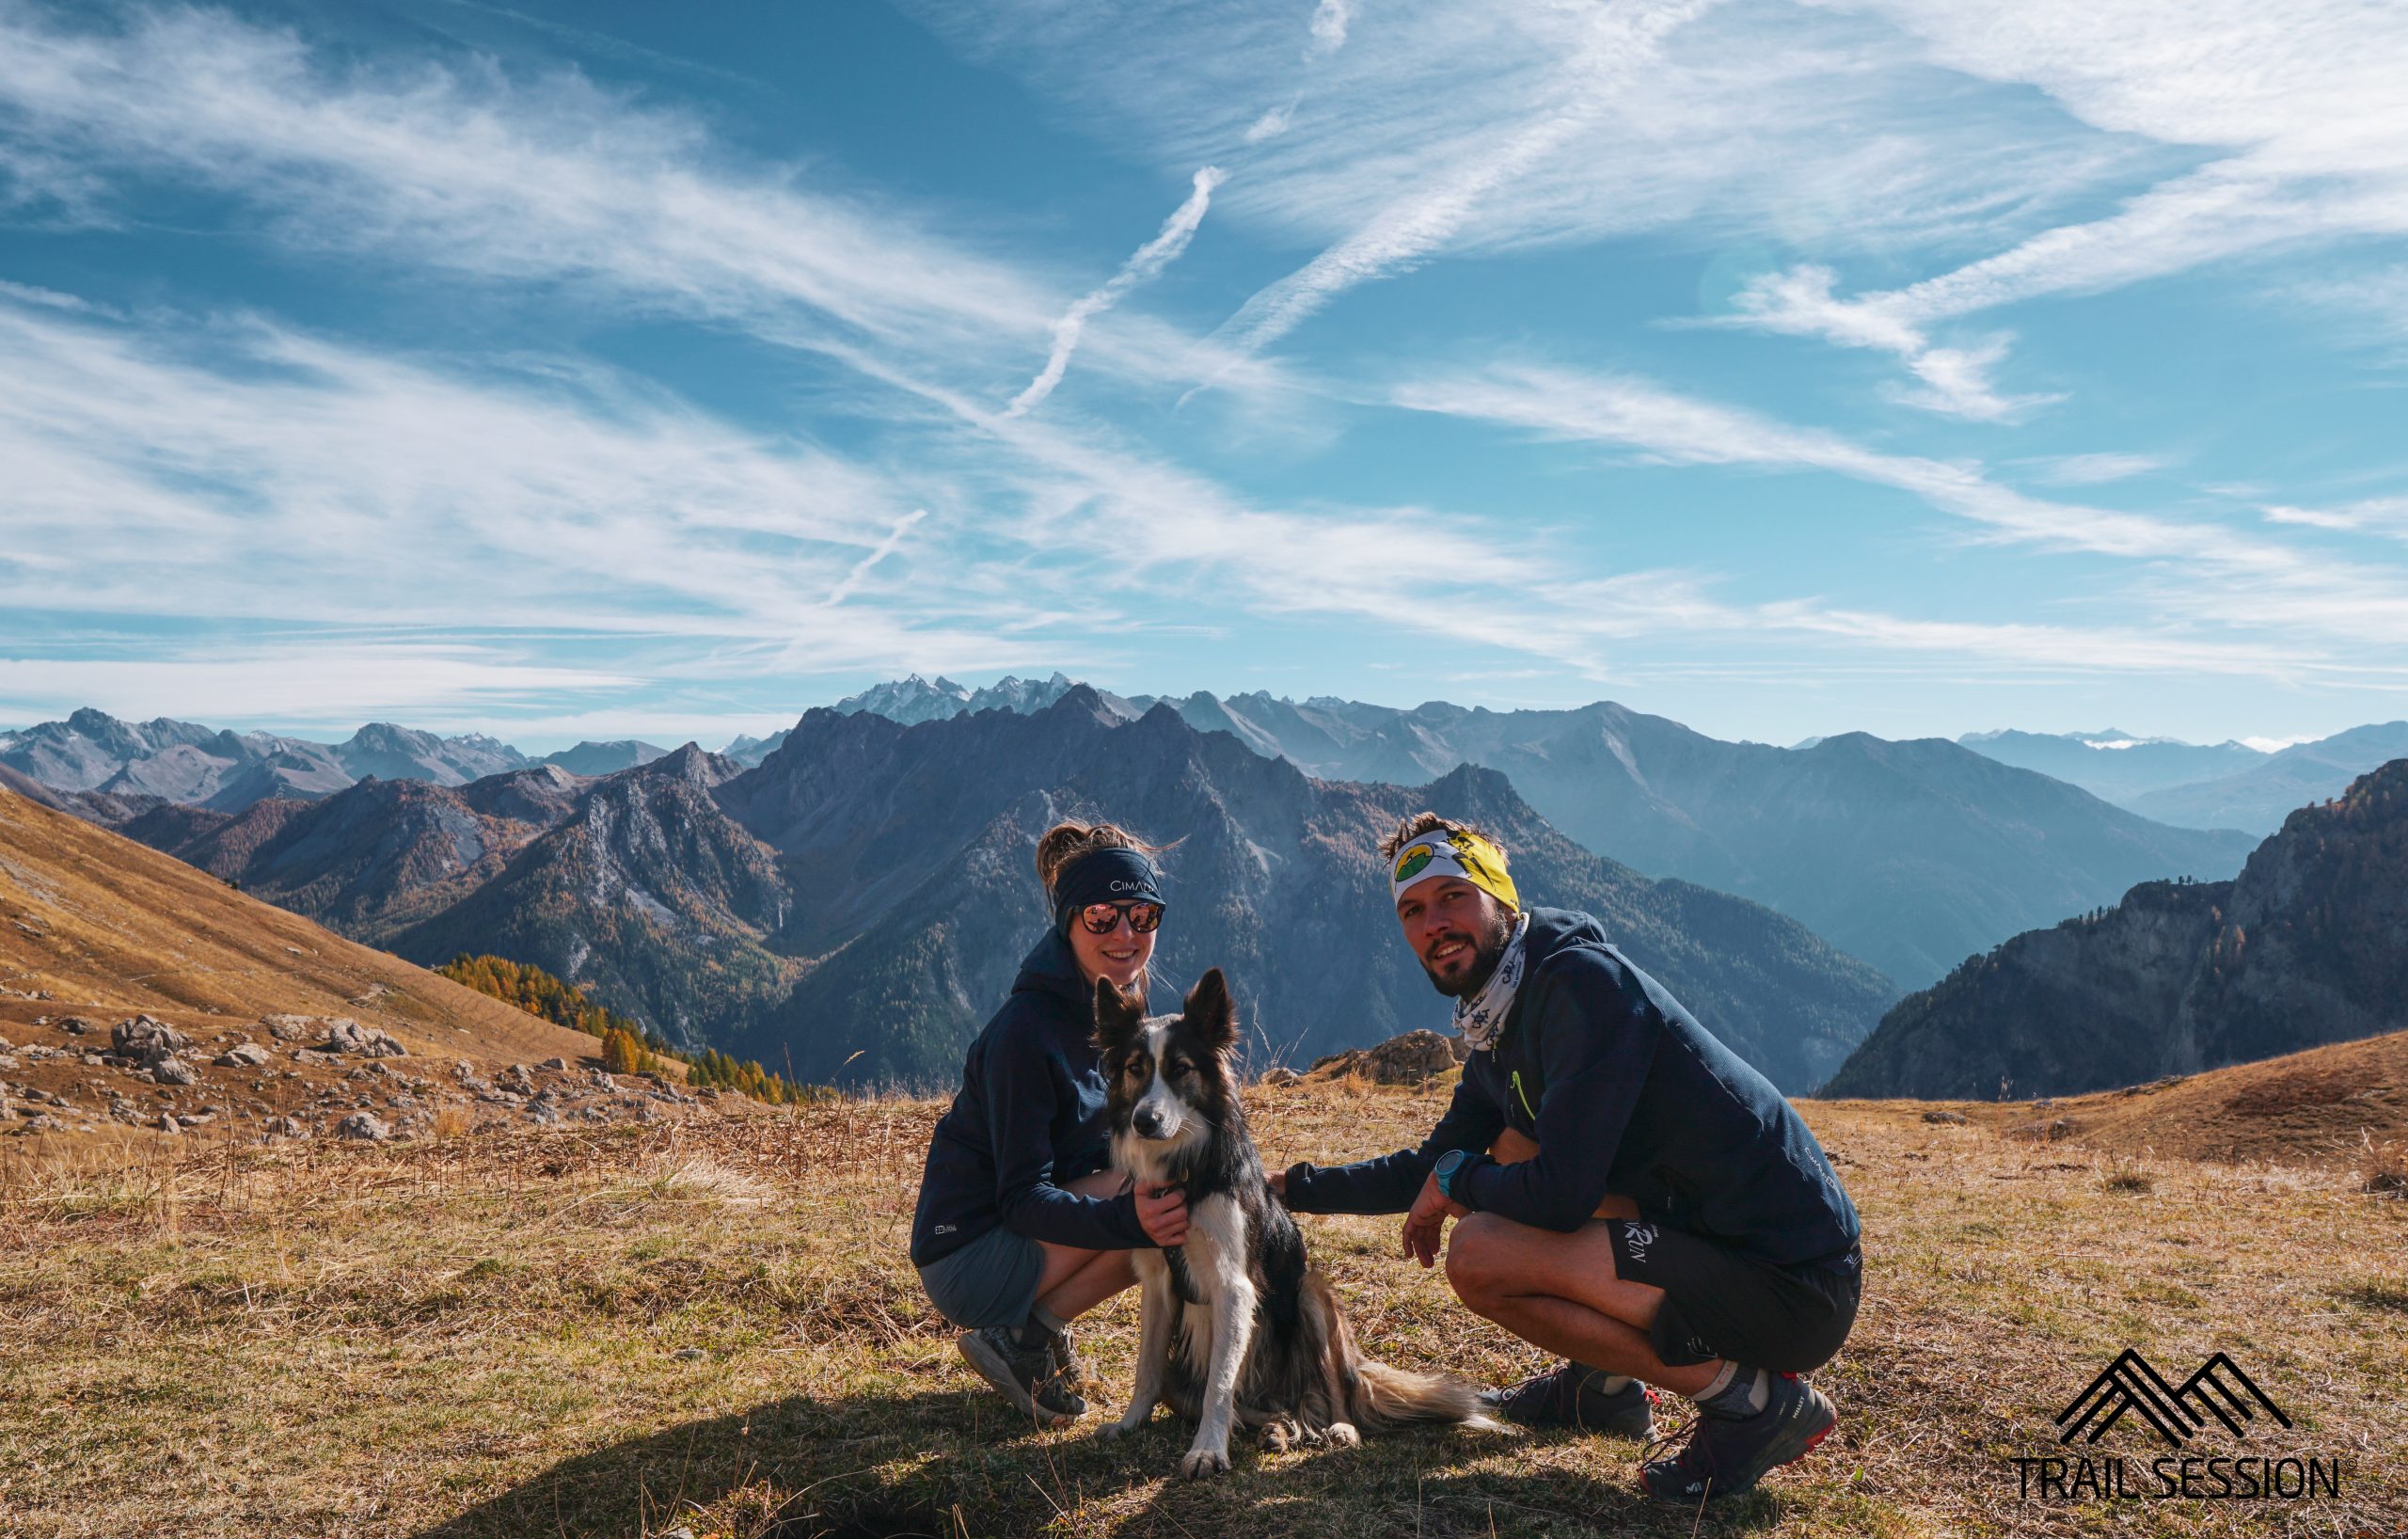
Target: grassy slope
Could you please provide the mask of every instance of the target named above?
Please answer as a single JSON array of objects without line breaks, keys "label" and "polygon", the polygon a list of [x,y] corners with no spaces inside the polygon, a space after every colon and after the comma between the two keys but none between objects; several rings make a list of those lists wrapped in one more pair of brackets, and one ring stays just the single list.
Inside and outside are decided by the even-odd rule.
[{"label": "grassy slope", "polygon": [[244,1026],[268,1011],[348,1016],[390,1031],[416,1054],[470,1053],[501,1061],[590,1055],[593,1039],[527,1014],[387,954],[342,939],[306,919],[245,896],[184,863],[18,796],[0,793],[0,986],[55,995],[50,1003],[12,998],[0,1007],[0,1022],[24,1022],[39,1014],[89,1013],[103,1024],[135,1011],[152,1011],[187,1029],[200,1029],[204,1016]]},{"label": "grassy slope", "polygon": [[[1948,1105],[1993,1131],[2068,1121],[2071,1141],[2105,1151],[2226,1162],[2253,1161],[2408,1172],[2408,1032],[2397,1032],[2136,1087],[2036,1103],[1916,1103],[1915,1106]],[[1836,1102],[1834,1105],[1881,1106],[1881,1102]]]},{"label": "grassy slope", "polygon": [[[704,1533],[1690,1534],[1694,1515],[1651,1509],[1631,1493],[1632,1447],[1566,1436],[1402,1435],[1349,1452],[1242,1453],[1233,1476],[1198,1487],[1166,1479],[1186,1435],[1166,1418],[1128,1445],[1026,1429],[960,1367],[901,1254],[932,1103],[851,1103],[660,1129],[507,1134],[383,1148],[283,1147],[128,1168],[0,1163],[0,1338],[13,1344],[0,1386],[0,1531],[36,1536],[141,1533],[436,1535]],[[2364,1171],[2143,1161],[2003,1139],[1984,1125],[1926,1125],[1915,1103],[1806,1103],[1867,1218],[1869,1293],[1847,1350],[1818,1377],[1843,1405],[1842,1433],[1813,1458],[1695,1528],[1703,1534],[2260,1532],[2271,1514],[2257,1504],[2173,1504],[2116,1513],[2019,1503],[2004,1453],[2042,1452],[2054,1410],[2128,1343],[2179,1372],[2215,1348],[2232,1353],[2299,1422],[2287,1447],[2344,1452],[2349,1501],[2285,1515],[2331,1533],[2408,1527],[2408,1203],[2364,1193]],[[1307,1237],[1379,1356],[1496,1379],[1540,1366],[1537,1356],[1454,1307],[1440,1279],[1395,1259],[1393,1220],[1319,1219]],[[1274,1158],[1365,1153],[1429,1125],[1440,1093],[1340,1085],[1254,1093],[1258,1132]],[[1083,1336],[1111,1397],[1128,1384],[1134,1306],[1124,1298],[1099,1314]]]}]

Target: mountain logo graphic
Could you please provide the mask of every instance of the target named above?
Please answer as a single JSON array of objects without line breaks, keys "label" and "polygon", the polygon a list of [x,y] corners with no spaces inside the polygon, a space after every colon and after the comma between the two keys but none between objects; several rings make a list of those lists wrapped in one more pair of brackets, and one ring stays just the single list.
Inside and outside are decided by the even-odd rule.
[{"label": "mountain logo graphic", "polygon": [[2210,1416],[2236,1436],[2246,1437],[2246,1428],[2261,1409],[2284,1428],[2291,1427],[2289,1418],[2226,1354],[2218,1351],[2178,1387],[2172,1386],[2135,1350],[2127,1348],[2056,1416],[2061,1443],[2072,1443],[2078,1436],[2092,1444],[2130,1411],[2147,1422],[2169,1447],[2178,1447],[2208,1425]]}]

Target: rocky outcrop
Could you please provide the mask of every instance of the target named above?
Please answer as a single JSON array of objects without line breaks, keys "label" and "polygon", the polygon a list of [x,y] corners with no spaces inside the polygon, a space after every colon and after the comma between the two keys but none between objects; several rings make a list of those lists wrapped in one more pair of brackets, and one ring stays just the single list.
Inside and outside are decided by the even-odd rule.
[{"label": "rocky outcrop", "polygon": [[1460,1067],[1468,1051],[1462,1037],[1420,1028],[1367,1048],[1350,1050],[1316,1059],[1304,1077],[1325,1079],[1367,1078],[1377,1084],[1417,1085]]},{"label": "rocky outcrop", "polygon": [[2230,882],[2141,884],[2114,908],[2014,938],[1897,1005],[1821,1092],[1830,1096],[2017,1097],[2082,1093],[2271,1056],[2408,1027],[2408,758],[2364,776],[2337,801],[2294,812]]}]

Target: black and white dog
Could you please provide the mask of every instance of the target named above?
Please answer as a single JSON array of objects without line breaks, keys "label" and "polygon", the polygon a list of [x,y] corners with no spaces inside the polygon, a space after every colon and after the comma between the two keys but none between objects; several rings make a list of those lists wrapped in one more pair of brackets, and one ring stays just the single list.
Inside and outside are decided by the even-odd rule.
[{"label": "black and white dog", "polygon": [[1147,1190],[1179,1184],[1188,1197],[1189,1230],[1182,1246],[1134,1253],[1142,1291],[1140,1343],[1135,1383],[1127,1413],[1105,1435],[1127,1435],[1144,1426],[1161,1400],[1198,1424],[1180,1471],[1191,1479],[1227,1471],[1232,1424],[1260,1429],[1263,1447],[1277,1452],[1295,1443],[1354,1446],[1360,1432],[1416,1421],[1494,1423],[1480,1413],[1475,1388],[1450,1376],[1410,1372],[1361,1358],[1326,1277],[1309,1267],[1297,1224],[1270,1191],[1239,1102],[1235,1062],[1236,1018],[1225,977],[1216,968],[1196,982],[1179,1015],[1147,1018],[1140,998],[1100,979],[1097,992],[1098,1042],[1110,1083],[1109,1118],[1114,1165]]}]

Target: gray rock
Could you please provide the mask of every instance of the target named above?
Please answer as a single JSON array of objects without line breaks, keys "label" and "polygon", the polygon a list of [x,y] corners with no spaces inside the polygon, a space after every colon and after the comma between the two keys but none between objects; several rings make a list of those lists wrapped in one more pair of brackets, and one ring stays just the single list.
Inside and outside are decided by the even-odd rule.
[{"label": "gray rock", "polygon": [[545,1070],[566,1072],[571,1066],[566,1057],[555,1056],[543,1061],[538,1067]]},{"label": "gray rock", "polygon": [[371,1113],[362,1111],[354,1113],[343,1118],[336,1128],[336,1135],[340,1138],[357,1141],[383,1141],[391,1137],[391,1130],[388,1124]]},{"label": "gray rock", "polygon": [[181,1134],[182,1128],[174,1115],[162,1112],[154,1125],[159,1131],[169,1134]]},{"label": "gray rock", "polygon": [[153,1083],[179,1086],[190,1086],[198,1082],[198,1072],[179,1058],[169,1055],[161,1058],[148,1067]]},{"label": "gray rock", "polygon": [[267,1028],[273,1038],[280,1041],[303,1041],[311,1039],[318,1035],[315,1019],[305,1015],[284,1014],[272,1014],[261,1017],[261,1024]]},{"label": "gray rock", "polygon": [[58,1029],[71,1036],[83,1036],[91,1034],[98,1029],[96,1023],[87,1019],[79,1017],[66,1017],[56,1023]]},{"label": "gray rock", "polygon": [[1962,1113],[1943,1109],[1927,1111],[1923,1114],[1922,1120],[1927,1123],[1952,1125],[1964,1125],[1968,1119]]},{"label": "gray rock", "polygon": [[301,1139],[312,1136],[313,1131],[309,1124],[291,1116],[285,1116],[274,1119],[267,1123],[263,1131],[265,1136]]},{"label": "gray rock", "polygon": [[325,1052],[376,1058],[406,1055],[406,1049],[382,1028],[365,1027],[352,1018],[335,1018],[328,1023],[328,1038],[323,1048]]},{"label": "gray rock", "polygon": [[546,1101],[536,1101],[527,1105],[526,1112],[531,1120],[540,1125],[557,1125],[562,1119],[560,1112],[554,1104]]},{"label": "gray rock", "polygon": [[20,1132],[27,1134],[65,1131],[66,1124],[46,1114],[40,1114],[20,1124]]},{"label": "gray rock", "polygon": [[1259,1082],[1266,1087],[1280,1087],[1297,1083],[1304,1077],[1292,1069],[1282,1066],[1268,1071]]},{"label": "gray rock", "polygon": [[111,1032],[112,1047],[118,1054],[147,1061],[188,1049],[192,1042],[184,1034],[147,1014],[116,1023]]},{"label": "gray rock", "polygon": [[230,1068],[261,1067],[269,1061],[269,1054],[265,1048],[254,1042],[245,1041],[230,1048],[212,1061],[217,1066]]}]

